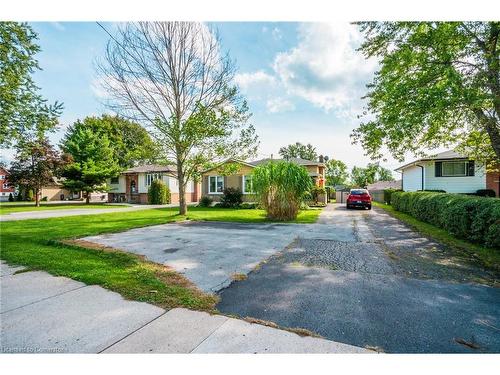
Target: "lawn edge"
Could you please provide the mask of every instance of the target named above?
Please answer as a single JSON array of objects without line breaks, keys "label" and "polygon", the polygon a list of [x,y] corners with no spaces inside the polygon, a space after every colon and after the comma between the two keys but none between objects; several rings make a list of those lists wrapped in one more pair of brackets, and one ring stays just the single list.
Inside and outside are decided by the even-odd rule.
[{"label": "lawn edge", "polygon": [[464,252],[473,257],[485,267],[496,271],[500,271],[500,256],[496,254],[498,251],[494,249],[486,247],[463,240],[455,238],[445,230],[428,223],[419,220],[408,214],[397,211],[391,206],[380,202],[372,202],[373,206],[383,210],[389,215],[401,221],[425,236],[431,239],[444,244],[458,251]]}]

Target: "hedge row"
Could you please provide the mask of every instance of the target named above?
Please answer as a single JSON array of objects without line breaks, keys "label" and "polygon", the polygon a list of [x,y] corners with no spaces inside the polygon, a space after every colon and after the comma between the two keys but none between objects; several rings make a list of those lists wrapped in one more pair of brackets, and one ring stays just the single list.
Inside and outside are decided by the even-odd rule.
[{"label": "hedge row", "polygon": [[458,194],[437,193],[429,192],[392,192],[391,197],[391,202],[394,209],[408,214],[420,220],[444,229],[454,236],[494,248],[500,249],[500,199],[469,196]]}]

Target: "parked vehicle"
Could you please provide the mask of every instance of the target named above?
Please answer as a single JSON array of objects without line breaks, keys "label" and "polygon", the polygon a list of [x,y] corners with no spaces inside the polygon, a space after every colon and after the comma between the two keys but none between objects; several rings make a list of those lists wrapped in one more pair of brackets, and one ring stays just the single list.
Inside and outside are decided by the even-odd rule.
[{"label": "parked vehicle", "polygon": [[346,208],[348,209],[356,207],[369,208],[367,209],[371,210],[372,203],[372,199],[367,189],[351,189],[346,202]]}]

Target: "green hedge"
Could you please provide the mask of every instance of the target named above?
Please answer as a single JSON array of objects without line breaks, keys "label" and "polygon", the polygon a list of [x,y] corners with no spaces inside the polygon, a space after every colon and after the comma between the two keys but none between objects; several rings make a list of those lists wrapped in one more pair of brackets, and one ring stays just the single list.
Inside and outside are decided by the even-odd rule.
[{"label": "green hedge", "polygon": [[500,199],[479,197],[456,194],[425,192],[393,192],[391,196],[391,202],[394,209],[408,214],[422,221],[429,223],[446,230],[454,236],[491,247],[500,249]]},{"label": "green hedge", "polygon": [[171,202],[171,195],[169,189],[163,181],[159,179],[156,179],[152,181],[151,185],[148,190],[148,204],[167,204]]}]

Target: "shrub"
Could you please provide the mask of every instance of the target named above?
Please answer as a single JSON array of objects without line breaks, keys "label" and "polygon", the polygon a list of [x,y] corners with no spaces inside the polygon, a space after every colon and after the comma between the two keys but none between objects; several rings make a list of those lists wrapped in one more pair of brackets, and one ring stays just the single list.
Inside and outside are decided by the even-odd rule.
[{"label": "shrub", "polygon": [[246,202],[242,203],[239,207],[239,208],[244,209],[256,209],[258,205],[257,203],[249,203]]},{"label": "shrub", "polygon": [[43,196],[45,197],[42,197],[41,201],[45,201],[44,202],[48,201],[48,197],[47,196]]},{"label": "shrub", "polygon": [[488,199],[481,197],[456,194],[448,194],[429,192],[394,192],[391,197],[393,209],[407,213],[416,218],[444,229],[454,236],[495,248],[500,248],[500,199]]},{"label": "shrub", "polygon": [[304,196],[310,191],[313,186],[312,181],[307,171],[304,167],[291,162],[283,161],[272,161],[255,168],[253,172],[253,186],[257,196],[266,212],[269,219],[281,221],[292,220],[296,218],[301,204],[304,200]]},{"label": "shrub", "polygon": [[326,195],[326,189],[322,187],[314,186],[310,191],[310,195],[312,199],[315,203],[318,203],[319,197],[321,195]]},{"label": "shrub", "polygon": [[242,202],[243,194],[241,190],[237,188],[233,188],[229,187],[224,189],[223,194],[220,201],[220,205],[221,207],[230,208],[234,208],[239,206]]},{"label": "shrub", "polygon": [[29,201],[33,201],[35,200],[34,193],[32,189],[28,189],[27,194],[26,200]]},{"label": "shrub", "polygon": [[12,193],[9,193],[8,201],[10,202],[14,202],[14,197]]},{"label": "shrub", "polygon": [[327,200],[329,201],[335,198],[335,190],[334,188],[330,186],[326,186],[325,188],[327,195]]},{"label": "shrub", "polygon": [[23,201],[23,191],[19,190],[17,197],[17,201]]},{"label": "shrub", "polygon": [[388,188],[390,189],[384,189],[383,192],[383,198],[385,203],[390,205],[391,204],[391,200],[392,194],[393,193],[397,191],[402,191],[399,189],[394,189]]},{"label": "shrub", "polygon": [[200,200],[198,206],[201,207],[210,207],[212,205],[213,201],[213,199],[211,197],[207,196],[202,196]]},{"label": "shrub", "polygon": [[154,179],[151,185],[148,190],[148,200],[149,204],[168,204],[171,200],[171,196],[170,191],[163,181],[159,179]]},{"label": "shrub", "polygon": [[496,196],[496,194],[494,190],[492,189],[480,189],[476,191],[476,195],[478,196],[487,197],[491,197],[495,198]]}]

